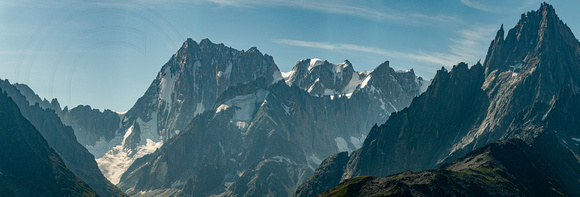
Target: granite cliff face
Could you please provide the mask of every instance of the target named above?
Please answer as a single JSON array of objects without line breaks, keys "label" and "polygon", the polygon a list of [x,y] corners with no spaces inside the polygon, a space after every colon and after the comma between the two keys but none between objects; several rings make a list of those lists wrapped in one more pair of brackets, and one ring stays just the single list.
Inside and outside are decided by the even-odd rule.
[{"label": "granite cliff face", "polygon": [[[292,74],[285,80],[271,85],[266,79],[259,79],[249,83],[231,87],[221,94],[212,108],[193,119],[189,126],[155,152],[135,161],[131,167],[123,174],[119,186],[131,195],[163,195],[204,196],[215,195],[236,196],[240,195],[253,196],[269,195],[278,196],[289,196],[315,169],[321,163],[321,159],[337,152],[354,150],[360,147],[367,131],[376,123],[384,122],[390,113],[406,106],[412,97],[418,95],[426,82],[415,76],[413,72],[395,72],[386,62],[364,75],[368,78],[353,83],[354,90],[328,95],[313,95],[312,91],[308,92],[309,87],[296,85],[287,79],[292,79]],[[321,77],[312,81],[323,84],[331,84],[334,79]],[[304,74],[306,79],[323,76],[321,71]],[[401,100],[387,100],[385,95],[401,96]],[[294,70],[302,65],[299,61]]]},{"label": "granite cliff face", "polygon": [[[504,39],[504,31],[502,26],[491,44],[484,64],[476,64],[470,68],[465,64],[458,64],[449,72],[443,69],[438,72],[426,93],[413,100],[410,107],[392,115],[385,124],[372,129],[364,143],[363,147],[353,152],[347,165],[341,166],[344,171],[341,180],[363,175],[371,175],[381,177],[408,170],[417,171],[434,168],[468,153],[491,142],[515,138],[521,139],[528,143],[538,133],[533,130],[515,127],[516,122],[527,121],[523,116],[531,106],[549,105],[562,89],[567,88],[577,92],[580,87],[580,73],[579,42],[574,37],[570,30],[557,16],[552,6],[544,3],[539,10],[526,13]],[[561,140],[570,141],[570,137],[578,135],[574,130],[561,134],[556,134]],[[305,183],[320,183],[314,177]],[[336,185],[327,185],[323,190],[330,189]],[[310,193],[307,191],[297,191],[297,193]],[[576,147],[570,150],[577,151]]]}]

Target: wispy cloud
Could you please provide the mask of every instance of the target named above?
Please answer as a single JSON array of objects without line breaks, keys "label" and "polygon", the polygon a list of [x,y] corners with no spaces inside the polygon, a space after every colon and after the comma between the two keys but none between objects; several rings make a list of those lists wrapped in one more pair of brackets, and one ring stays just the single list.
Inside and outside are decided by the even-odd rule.
[{"label": "wispy cloud", "polygon": [[477,0],[461,0],[461,4],[462,3],[467,6],[473,8],[480,10],[489,12],[493,12],[495,10],[483,4],[481,1]]},{"label": "wispy cloud", "polygon": [[508,1],[502,0],[461,0],[461,3],[469,7],[487,12],[500,13],[507,12],[505,11],[519,12],[523,9],[527,8],[532,5],[540,1],[537,0],[512,0]]},{"label": "wispy cloud", "polygon": [[406,16],[401,14],[398,14],[389,9],[390,10],[379,10],[372,8],[367,7],[360,5],[349,4],[336,1],[288,1],[292,3],[289,6],[299,7],[304,9],[308,9],[318,11],[330,13],[351,15],[361,17],[373,19],[386,20],[405,20]]},{"label": "wispy cloud", "polygon": [[[446,15],[438,13],[432,16],[424,13],[416,12],[409,10],[399,10],[390,8],[387,6],[382,6],[365,4],[358,1],[311,0],[296,0],[292,1],[280,0],[207,0],[210,2],[222,6],[246,7],[247,8],[263,6],[289,7],[303,9],[328,13],[348,15],[376,20],[382,20],[410,24],[430,24],[433,22],[455,23],[462,20],[455,16]],[[198,0],[198,2],[202,2],[205,0]]]},{"label": "wispy cloud", "polygon": [[459,36],[456,38],[450,38],[451,43],[449,48],[451,54],[455,55],[463,59],[462,61],[467,61],[476,59],[481,57],[485,55],[487,47],[492,39],[495,32],[499,27],[492,25],[482,25],[469,29],[462,29],[456,32]]},{"label": "wispy cloud", "polygon": [[345,53],[358,52],[369,53],[383,56],[388,59],[405,59],[411,61],[424,63],[428,64],[448,67],[463,61],[467,62],[476,61],[481,58],[483,58],[486,52],[486,48],[492,38],[495,28],[490,26],[484,26],[471,29],[463,29],[456,32],[458,37],[450,39],[449,52],[428,52],[420,51],[404,52],[391,50],[380,48],[343,43],[318,42],[287,39],[277,39],[273,40],[275,43],[301,47],[315,48]]},{"label": "wispy cloud", "polygon": [[338,43],[320,42],[306,41],[286,39],[277,39],[273,42],[280,44],[303,47],[323,49],[338,52],[342,52],[346,53],[353,52],[360,52],[376,54],[376,55],[385,56],[388,60],[395,57],[433,64],[442,65],[448,66],[453,64],[453,63],[456,58],[446,55],[439,53],[423,53],[425,52],[409,53],[396,51],[373,47],[364,46],[352,44]]}]

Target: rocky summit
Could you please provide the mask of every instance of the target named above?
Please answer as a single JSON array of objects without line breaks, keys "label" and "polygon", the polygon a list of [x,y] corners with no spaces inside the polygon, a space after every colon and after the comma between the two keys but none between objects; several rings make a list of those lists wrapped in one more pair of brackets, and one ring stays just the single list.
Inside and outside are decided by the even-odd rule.
[{"label": "rocky summit", "polygon": [[[530,145],[543,133],[554,133],[558,140],[551,140],[553,146],[563,146],[577,154],[578,148],[572,143],[580,134],[563,122],[553,123],[546,122],[550,109],[560,93],[566,89],[577,93],[580,89],[580,44],[566,25],[559,19],[551,5],[543,3],[540,9],[523,14],[519,22],[504,36],[503,24],[492,42],[484,63],[471,66],[463,63],[457,65],[450,71],[443,69],[437,72],[432,84],[426,92],[414,100],[409,107],[392,115],[385,124],[372,129],[364,143],[363,147],[353,152],[346,165],[338,165],[333,169],[319,169],[316,176],[306,181],[297,194],[311,194],[320,193],[334,187],[333,183],[358,176],[367,175],[382,177],[409,170],[416,171],[434,168],[465,155],[481,147],[498,140],[519,139]],[[330,175],[338,171],[344,171],[340,179],[329,181],[327,185],[314,188],[308,185],[320,184],[320,178],[338,177],[326,175],[326,170]],[[563,184],[560,188],[567,195],[575,194],[571,186]],[[577,172],[577,168],[566,168],[562,174]],[[568,165],[577,165],[577,160],[570,159]],[[536,129],[547,125],[552,125],[546,129]],[[579,120],[566,119],[575,122]]]}]

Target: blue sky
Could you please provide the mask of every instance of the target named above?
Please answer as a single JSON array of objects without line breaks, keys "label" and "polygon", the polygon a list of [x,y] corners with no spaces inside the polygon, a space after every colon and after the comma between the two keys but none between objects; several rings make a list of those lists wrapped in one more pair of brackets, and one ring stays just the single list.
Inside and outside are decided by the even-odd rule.
[{"label": "blue sky", "polygon": [[[387,59],[396,70],[414,69],[417,74],[428,79],[432,78],[436,70],[444,66],[449,67],[462,61],[472,64],[484,59],[488,46],[502,23],[508,29],[514,26],[522,13],[539,8],[541,1],[529,0],[448,0],[368,1],[296,0],[292,1],[270,0],[194,0],[190,1],[172,0],[110,1],[47,1],[33,0],[11,1],[1,0],[0,8],[0,78],[27,84],[43,98],[57,98],[63,106],[90,105],[95,108],[126,111],[142,96],[162,66],[188,37],[198,41],[204,38],[241,50],[255,46],[262,52],[273,56],[276,63],[283,72],[288,71],[301,59],[320,58],[337,64],[348,59],[358,71],[371,70]],[[547,1],[553,5],[561,19],[577,34],[580,30],[579,11],[580,1],[572,0]]]}]

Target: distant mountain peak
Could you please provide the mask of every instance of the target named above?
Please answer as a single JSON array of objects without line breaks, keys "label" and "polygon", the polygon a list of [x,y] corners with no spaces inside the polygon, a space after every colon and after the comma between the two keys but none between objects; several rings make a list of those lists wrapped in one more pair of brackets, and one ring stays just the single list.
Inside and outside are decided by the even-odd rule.
[{"label": "distant mountain peak", "polygon": [[193,48],[199,48],[199,44],[195,41],[190,38],[187,38],[187,39],[182,45],[180,49],[181,50],[185,50]]},{"label": "distant mountain peak", "polygon": [[249,48],[247,52],[252,53],[257,53],[262,54],[258,49],[258,48],[254,46],[255,47],[251,47],[250,50]]},{"label": "distant mountain peak", "polygon": [[389,61],[385,61],[376,68],[375,67],[375,71],[380,72],[385,72],[394,71],[394,69],[390,67],[390,63]]},{"label": "distant mountain peak", "polygon": [[215,44],[211,42],[209,38],[205,38],[201,40],[199,44],[203,46],[212,44]]},{"label": "distant mountain peak", "polygon": [[352,66],[351,62],[347,59],[343,61],[345,62],[344,63]]},{"label": "distant mountain peak", "polygon": [[349,83],[354,76],[355,80],[359,80],[359,74],[354,69],[351,63],[347,59],[343,63],[333,64],[323,59],[313,58],[299,61],[288,75],[287,84],[299,86],[301,89],[305,90],[313,95],[331,95],[345,93],[344,89]]}]

